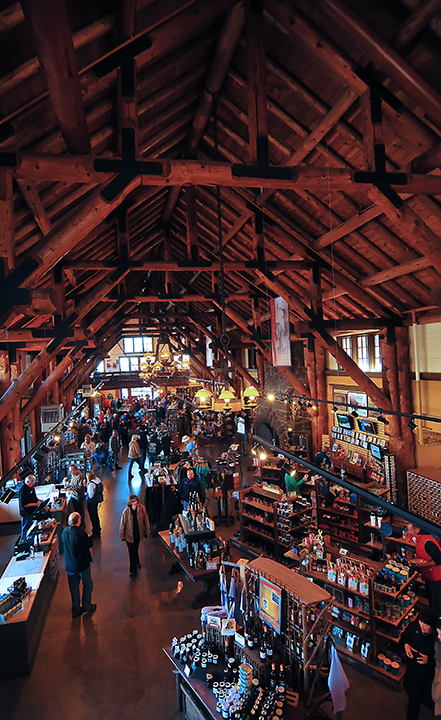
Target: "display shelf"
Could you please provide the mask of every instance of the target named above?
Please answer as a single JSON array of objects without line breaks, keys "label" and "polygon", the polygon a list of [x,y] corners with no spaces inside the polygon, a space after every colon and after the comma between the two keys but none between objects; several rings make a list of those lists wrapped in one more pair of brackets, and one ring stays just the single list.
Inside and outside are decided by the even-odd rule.
[{"label": "display shelf", "polygon": [[272,504],[268,503],[261,503],[253,501],[250,499],[245,499],[244,498],[243,503],[254,507],[262,511],[263,512],[269,512],[273,513],[274,511]]},{"label": "display shelf", "polygon": [[344,620],[340,617],[334,615],[330,611],[329,615],[332,619],[332,623],[337,626],[367,641],[369,640],[370,634],[368,629],[364,631],[351,624],[350,622]]},{"label": "display shelf", "polygon": [[341,515],[341,516],[358,520],[358,515],[349,514],[349,513],[339,509],[332,506],[327,508],[321,506],[321,509],[327,511],[331,512],[331,508],[332,509],[332,513],[335,513]]},{"label": "display shelf", "polygon": [[437,468],[425,467],[407,470],[408,503],[409,510],[418,514],[430,521],[436,524],[441,524],[441,470]]},{"label": "display shelf", "polygon": [[265,521],[247,514],[248,513],[243,512],[242,514],[244,518],[246,518],[252,521],[273,529],[274,525]]},{"label": "display shelf", "polygon": [[369,599],[369,595],[363,594],[355,590],[350,589],[335,582],[330,581],[327,577],[327,573],[320,573],[316,571],[308,570],[306,574],[312,577],[328,584],[345,592],[356,595],[360,597],[365,599]]},{"label": "display shelf", "polygon": [[354,653],[343,646],[336,645],[336,649],[342,661],[352,665],[363,672],[364,672],[397,690],[401,689],[401,683],[405,673],[406,665],[402,664],[396,677],[379,665],[368,661],[363,658],[360,653]]},{"label": "display shelf", "polygon": [[249,526],[246,526],[249,532],[253,532],[255,534],[260,536],[273,543],[276,543],[275,538],[268,534],[266,534]]},{"label": "display shelf", "polygon": [[399,590],[390,593],[379,588],[374,586],[374,591],[387,597],[392,598],[397,598],[410,584],[413,581],[417,578],[418,574],[419,573],[415,572],[409,578],[406,582],[401,585]]},{"label": "display shelf", "polygon": [[416,599],[412,604],[407,607],[405,612],[401,615],[399,619],[395,620],[391,620],[384,616],[380,617],[375,614],[376,619],[389,625],[393,625],[394,627],[398,627],[403,620],[411,611],[416,605],[419,599]]},{"label": "display shelf", "polygon": [[[364,611],[358,608],[352,607],[351,609],[350,607],[338,602],[334,599],[333,604],[345,611],[347,611],[355,615],[357,615],[367,620],[371,619],[370,618],[370,615]],[[366,599],[369,599],[365,596],[362,596]],[[349,591],[347,592],[353,592],[351,591],[347,590]]]}]

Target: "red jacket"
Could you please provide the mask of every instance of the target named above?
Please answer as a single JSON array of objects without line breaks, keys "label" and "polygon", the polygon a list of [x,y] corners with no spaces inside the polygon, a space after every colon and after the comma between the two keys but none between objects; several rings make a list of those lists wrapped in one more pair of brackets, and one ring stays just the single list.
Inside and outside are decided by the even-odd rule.
[{"label": "red jacket", "polygon": [[[423,559],[429,561],[433,560],[427,552],[425,548],[425,543],[429,541],[433,542],[441,550],[441,545],[438,539],[430,535],[418,534],[416,538],[416,557],[419,559]],[[423,567],[421,569],[421,575],[423,580],[434,581],[441,581],[441,565],[433,565],[435,566]]]}]

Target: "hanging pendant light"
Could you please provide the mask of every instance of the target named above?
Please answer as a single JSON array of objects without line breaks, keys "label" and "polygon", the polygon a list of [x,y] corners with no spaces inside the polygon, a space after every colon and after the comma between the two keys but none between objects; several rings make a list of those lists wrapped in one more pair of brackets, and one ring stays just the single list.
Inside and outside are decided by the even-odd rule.
[{"label": "hanging pendant light", "polygon": [[256,400],[259,396],[259,392],[256,388],[252,386],[248,386],[244,391],[242,395],[244,402],[245,407],[256,407],[257,403]]}]

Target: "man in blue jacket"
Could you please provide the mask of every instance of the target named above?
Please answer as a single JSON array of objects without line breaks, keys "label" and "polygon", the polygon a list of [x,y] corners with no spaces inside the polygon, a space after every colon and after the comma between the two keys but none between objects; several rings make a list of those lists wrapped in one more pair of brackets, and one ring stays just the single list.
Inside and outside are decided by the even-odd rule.
[{"label": "man in blue jacket", "polygon": [[[91,603],[92,597],[93,583],[90,565],[92,561],[90,550],[93,544],[93,537],[87,535],[85,531],[80,528],[81,522],[81,516],[78,512],[74,512],[69,515],[68,526],[62,531],[62,540],[64,549],[65,567],[68,576],[68,580],[72,601],[72,617],[76,618],[87,612],[92,612],[96,611],[96,605]],[[83,583],[82,604],[80,604],[80,579]]]}]

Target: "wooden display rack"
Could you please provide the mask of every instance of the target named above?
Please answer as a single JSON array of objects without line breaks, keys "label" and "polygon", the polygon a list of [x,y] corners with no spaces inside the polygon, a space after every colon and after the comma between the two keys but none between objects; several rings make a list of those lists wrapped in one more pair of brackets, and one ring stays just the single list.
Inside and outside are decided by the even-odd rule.
[{"label": "wooden display rack", "polygon": [[[306,704],[309,704],[323,664],[326,658],[326,647],[325,638],[331,626],[328,612],[332,597],[327,591],[295,572],[266,557],[260,557],[247,564],[245,568],[245,575],[261,576],[285,591],[284,599],[285,607],[282,613],[282,618],[286,618],[286,626],[281,628],[281,634],[285,636],[289,657],[290,673],[302,671],[303,677],[303,689],[307,700]],[[248,606],[257,600],[250,592],[250,583],[246,582],[246,587]],[[297,623],[296,613],[301,613],[301,628]],[[314,612],[314,620],[308,622],[308,617]],[[314,638],[312,648],[310,644],[312,636]]]},{"label": "wooden display rack", "polygon": [[[262,550],[257,551],[249,545],[250,538],[255,538],[266,542],[265,554],[276,558],[285,553],[289,546],[285,539],[287,533],[306,527],[312,523],[291,526],[290,532],[278,527],[278,518],[277,509],[279,504],[285,496],[282,490],[275,488],[271,490],[256,484],[248,488],[241,490],[239,494],[240,504],[240,514],[241,546],[249,552],[256,554],[261,554]],[[299,519],[312,512],[312,507],[306,507],[290,515],[289,521],[298,523]]]}]

